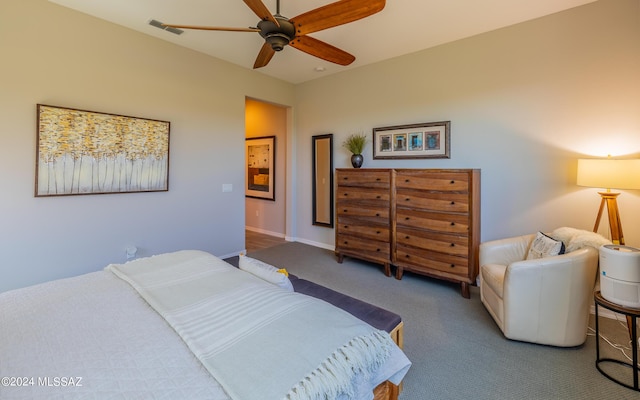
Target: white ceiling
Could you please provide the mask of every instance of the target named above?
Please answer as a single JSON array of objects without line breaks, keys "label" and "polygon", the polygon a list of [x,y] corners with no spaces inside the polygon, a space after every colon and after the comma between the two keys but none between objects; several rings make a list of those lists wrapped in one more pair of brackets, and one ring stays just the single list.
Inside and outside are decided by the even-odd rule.
[{"label": "white ceiling", "polygon": [[[595,1],[591,0],[389,0],[382,11],[364,19],[308,35],[333,45],[354,55],[357,59],[347,67],[336,65],[303,53],[289,46],[276,54],[267,66],[258,70],[263,73],[293,83],[299,83],[338,72],[425,49],[438,45],[547,15]],[[230,62],[251,69],[264,40],[257,33],[187,30],[179,36],[148,25],[151,18],[166,23],[247,28],[256,26],[259,19],[242,0],[49,0],[49,1]],[[280,15],[291,18],[336,0],[280,0]],[[263,0],[264,4],[275,14],[277,0]],[[325,68],[323,72],[316,71],[317,67]]]}]

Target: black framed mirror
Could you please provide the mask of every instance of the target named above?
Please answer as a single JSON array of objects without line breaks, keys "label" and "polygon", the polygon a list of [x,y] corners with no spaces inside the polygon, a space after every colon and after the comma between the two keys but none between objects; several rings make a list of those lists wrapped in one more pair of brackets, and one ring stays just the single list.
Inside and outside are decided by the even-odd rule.
[{"label": "black framed mirror", "polygon": [[312,136],[312,165],[313,169],[312,174],[313,206],[313,225],[323,226],[332,228],[334,225],[333,217],[334,213],[333,196],[334,187],[333,178],[333,134],[320,135]]}]

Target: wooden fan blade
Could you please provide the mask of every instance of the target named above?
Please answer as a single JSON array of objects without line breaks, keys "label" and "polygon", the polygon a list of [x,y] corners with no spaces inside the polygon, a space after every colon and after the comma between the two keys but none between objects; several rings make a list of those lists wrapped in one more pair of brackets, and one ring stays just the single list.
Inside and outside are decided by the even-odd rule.
[{"label": "wooden fan blade", "polygon": [[296,36],[303,35],[352,22],[366,17],[381,11],[385,6],[385,0],[342,0],[318,8],[290,19],[290,22],[294,24],[296,31]]},{"label": "wooden fan blade", "polygon": [[271,13],[267,7],[265,6],[261,0],[243,0],[248,7],[262,20],[268,20],[275,24],[275,25],[279,27],[279,23]]},{"label": "wooden fan blade", "polygon": [[258,32],[261,30],[257,28],[243,28],[225,27],[203,26],[186,25],[166,24],[163,23],[162,26],[175,28],[186,29],[206,30],[217,31],[223,31],[246,32]]},{"label": "wooden fan blade", "polygon": [[307,36],[300,36],[291,41],[289,44],[293,47],[313,56],[344,66],[351,64],[355,60],[354,56],[338,48],[314,38]]},{"label": "wooden fan blade", "polygon": [[265,42],[262,47],[254,63],[253,69],[261,68],[265,66],[269,63],[275,52],[272,48],[271,45]]}]

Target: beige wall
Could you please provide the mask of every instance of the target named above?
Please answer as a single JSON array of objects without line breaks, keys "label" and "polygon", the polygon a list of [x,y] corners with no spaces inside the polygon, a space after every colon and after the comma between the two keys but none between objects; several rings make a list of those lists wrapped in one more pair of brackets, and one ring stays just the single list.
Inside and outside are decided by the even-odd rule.
[{"label": "beige wall", "polygon": [[[0,48],[4,51],[0,65],[0,250],[2,254],[0,290],[103,268],[107,263],[124,261],[126,245],[138,245],[140,256],[183,248],[201,248],[223,256],[243,250],[245,221],[244,174],[245,104],[246,97],[288,107],[287,122],[285,184],[286,232],[291,239],[331,248],[334,230],[311,225],[311,135],[334,133],[335,167],[349,167],[348,154],[340,145],[348,134],[383,126],[446,120],[452,123],[451,160],[372,160],[371,144],[365,151],[365,167],[482,168],[482,240],[568,225],[591,230],[599,202],[597,190],[575,186],[576,158],[586,156],[639,156],[640,146],[640,0],[603,0],[547,17],[295,86],[58,6],[43,0],[7,0],[0,2]],[[35,109],[37,102],[171,121],[170,192],[48,198],[34,198],[35,154]],[[640,246],[639,191],[626,191],[618,198],[628,244]],[[221,186],[232,183],[232,193],[222,193]]]},{"label": "beige wall", "polygon": [[[204,249],[220,256],[233,255],[244,249],[244,121],[245,97],[250,96],[281,104],[293,104],[293,86],[266,76],[62,7],[43,0],[3,0],[0,4],[0,143],[0,251],[0,291],[52,279],[100,269],[109,263],[125,261],[125,248],[130,245],[138,246],[140,256],[186,248]],[[171,121],[169,192],[34,198],[36,123],[36,107],[38,103]],[[233,184],[233,192],[222,193],[222,184]]]},{"label": "beige wall", "polygon": [[[600,200],[597,190],[575,186],[575,172],[578,156],[638,156],[640,146],[640,0],[602,0],[585,6],[405,56],[302,84],[296,87],[298,173],[301,177],[310,175],[310,149],[307,145],[310,136],[323,133],[335,133],[336,167],[349,167],[349,153],[340,146],[348,134],[359,131],[370,133],[373,127],[451,120],[451,158],[436,160],[373,160],[371,142],[365,151],[364,167],[477,168],[482,169],[482,241],[566,225],[590,230],[593,226]],[[311,214],[311,187],[302,179],[298,179],[298,236],[312,242],[334,243],[333,231],[308,224]],[[627,244],[640,246],[640,191],[626,191],[618,198]],[[606,234],[608,227],[604,222],[599,231]]]}]

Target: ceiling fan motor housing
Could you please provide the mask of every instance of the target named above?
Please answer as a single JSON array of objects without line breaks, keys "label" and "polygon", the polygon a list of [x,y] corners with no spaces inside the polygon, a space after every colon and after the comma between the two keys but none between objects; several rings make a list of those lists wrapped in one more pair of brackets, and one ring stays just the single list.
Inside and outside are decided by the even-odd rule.
[{"label": "ceiling fan motor housing", "polygon": [[258,23],[259,33],[271,46],[274,51],[281,51],[295,36],[295,26],[285,18],[278,15],[274,16],[280,25],[279,27],[271,21],[263,20]]}]

